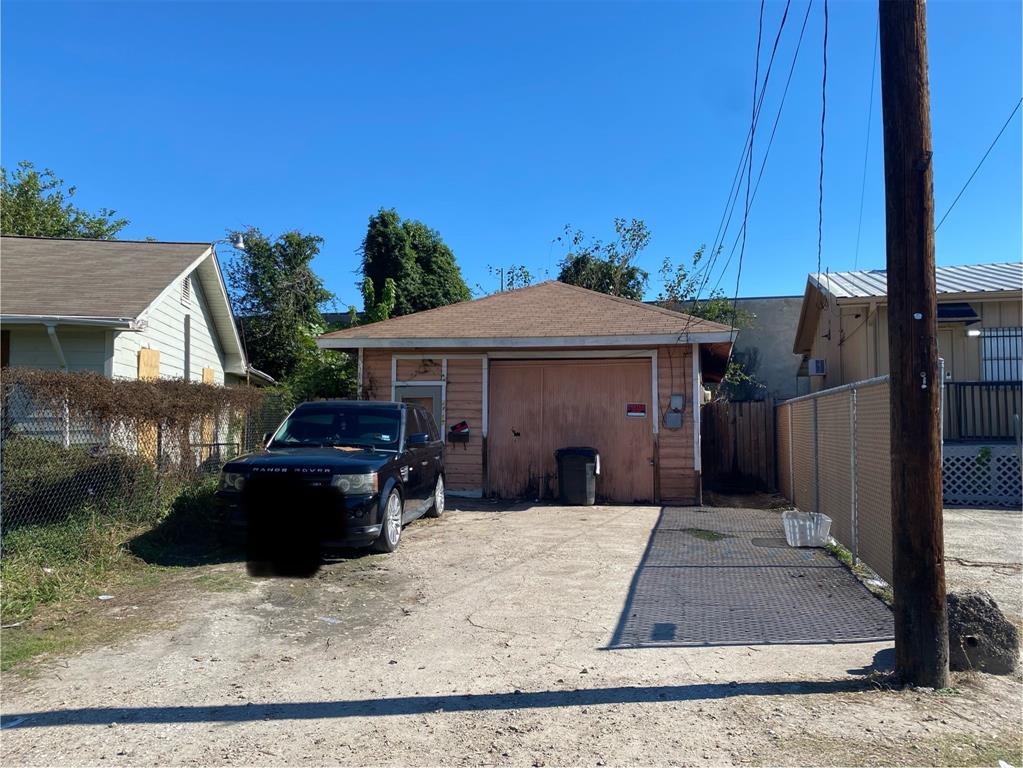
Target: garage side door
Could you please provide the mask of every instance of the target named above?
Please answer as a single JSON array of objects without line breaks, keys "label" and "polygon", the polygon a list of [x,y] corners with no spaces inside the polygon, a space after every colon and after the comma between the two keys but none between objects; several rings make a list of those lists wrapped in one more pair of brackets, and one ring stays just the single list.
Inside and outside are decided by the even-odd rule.
[{"label": "garage side door", "polygon": [[[558,493],[555,449],[568,446],[593,446],[601,453],[601,475],[598,481],[598,495],[608,500],[622,502],[653,500],[653,453],[652,418],[656,418],[652,405],[650,359],[628,360],[490,361],[489,423],[487,468],[490,492],[504,498],[552,497]],[[645,418],[626,417],[626,403],[646,403],[647,414]]]}]

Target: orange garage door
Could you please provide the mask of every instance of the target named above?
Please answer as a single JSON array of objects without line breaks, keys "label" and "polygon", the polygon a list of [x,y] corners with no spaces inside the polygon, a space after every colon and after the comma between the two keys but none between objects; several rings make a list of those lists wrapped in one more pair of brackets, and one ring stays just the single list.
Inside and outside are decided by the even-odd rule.
[{"label": "orange garage door", "polygon": [[[489,423],[487,460],[489,491],[502,498],[547,498],[558,495],[555,449],[570,446],[592,446],[601,454],[601,473],[597,485],[598,498],[620,502],[649,501],[653,499],[653,452],[652,419],[657,418],[651,399],[651,360],[646,358],[631,360],[490,361]],[[646,405],[646,416],[626,416],[627,403]]]}]

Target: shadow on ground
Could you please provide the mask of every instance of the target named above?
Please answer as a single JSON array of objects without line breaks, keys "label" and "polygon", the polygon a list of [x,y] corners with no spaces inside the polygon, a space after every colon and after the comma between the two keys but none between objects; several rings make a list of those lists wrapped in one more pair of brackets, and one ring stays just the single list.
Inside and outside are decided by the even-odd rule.
[{"label": "shadow on ground", "polygon": [[385,697],[375,699],[208,706],[146,707],[93,707],[37,712],[11,713],[3,716],[0,727],[106,726],[110,724],[233,723],[239,722],[330,719],[357,717],[380,717],[417,714],[537,709],[659,702],[675,702],[723,699],[740,696],[760,696],[838,694],[876,689],[877,685],[868,681],[851,679],[846,680],[807,682],[771,682],[707,684],[643,687],[622,686],[590,689],[431,696]]},{"label": "shadow on ground", "polygon": [[243,538],[230,531],[217,506],[213,488],[207,487],[184,490],[174,501],[168,514],[153,528],[129,541],[127,547],[132,554],[145,562],[153,565],[186,567],[244,561],[245,557]]}]

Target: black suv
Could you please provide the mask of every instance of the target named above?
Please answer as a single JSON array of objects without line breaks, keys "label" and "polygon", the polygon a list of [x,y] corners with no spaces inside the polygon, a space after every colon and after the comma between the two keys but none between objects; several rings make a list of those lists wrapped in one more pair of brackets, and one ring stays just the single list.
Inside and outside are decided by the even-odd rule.
[{"label": "black suv", "polygon": [[236,458],[224,465],[218,495],[232,519],[248,528],[249,561],[280,562],[307,555],[318,560],[323,546],[372,546],[379,552],[393,552],[398,546],[403,524],[424,515],[440,517],[445,503],[443,443],[432,414],[420,406],[407,403],[363,401],[324,401],[304,403],[290,413],[274,434],[265,441],[265,450]]}]

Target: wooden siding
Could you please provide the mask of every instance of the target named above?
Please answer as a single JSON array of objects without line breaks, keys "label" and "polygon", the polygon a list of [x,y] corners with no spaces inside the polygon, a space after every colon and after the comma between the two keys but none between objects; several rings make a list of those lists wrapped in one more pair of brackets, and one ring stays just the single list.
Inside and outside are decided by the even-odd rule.
[{"label": "wooden siding", "polygon": [[[618,502],[651,502],[654,497],[654,451],[652,423],[650,358],[494,361],[490,365],[490,400],[492,405],[489,441],[489,489],[498,496],[512,498],[551,498],[559,494],[555,451],[561,447],[582,446],[597,448],[601,458],[601,472],[597,482],[597,497]],[[626,403],[646,403],[647,415],[642,418],[626,417]]]},{"label": "wooden siding", "polygon": [[397,379],[404,382],[421,381],[440,381],[442,377],[442,363],[440,358],[435,359],[398,359],[396,363]]},{"label": "wooden siding", "polygon": [[463,420],[469,422],[471,433],[467,443],[448,443],[445,452],[446,477],[448,487],[455,491],[483,493],[483,437],[482,433],[483,419],[482,411],[483,391],[483,359],[448,359],[447,367],[445,415],[446,429]]},{"label": "wooden siding", "polygon": [[[439,361],[448,355],[445,410],[447,426],[462,420],[469,421],[472,434],[468,443],[447,443],[448,486],[452,491],[474,492],[485,488],[484,456],[492,460],[492,445],[485,446],[482,431],[482,355],[487,351],[452,349],[365,349],[363,353],[363,395],[364,399],[391,400],[392,355],[423,355],[437,362],[423,366],[420,360],[397,360],[398,378],[409,376],[409,380],[440,380]],[[658,408],[651,408],[647,418],[640,420],[649,436],[649,450],[640,457],[638,453],[627,460],[637,462],[637,471],[642,472],[653,455],[652,419],[661,419],[669,405],[669,398],[672,392],[685,395],[686,406],[682,429],[668,430],[661,426],[657,442],[659,461],[656,471],[656,485],[646,496],[652,499],[659,488],[661,500],[668,503],[691,504],[698,500],[699,479],[694,467],[693,418],[691,352],[688,346],[659,348],[658,353]],[[490,388],[490,439],[492,444],[495,416],[499,417],[499,405],[494,396],[526,400],[525,392],[518,390],[502,396]],[[563,383],[566,391],[575,391],[585,378],[579,378],[577,367]],[[650,403],[651,387],[648,376],[642,395],[637,391],[636,400]],[[586,358],[560,361],[565,366],[597,362]],[[623,358],[608,358],[599,362],[622,362]],[[510,361],[492,360],[489,366],[501,365]],[[643,357],[642,366],[649,366],[649,358]],[[531,350],[541,357],[545,350]]]},{"label": "wooden siding", "polygon": [[692,402],[692,355],[689,347],[660,347],[658,351],[658,385],[659,407],[657,417],[661,418],[670,407],[670,395],[674,393],[684,395],[686,404],[682,429],[668,430],[661,426],[658,439],[659,496],[662,503],[691,504],[696,503],[699,497],[699,482],[694,463],[693,410],[700,405]]},{"label": "wooden siding", "polygon": [[[67,370],[72,372],[87,371],[104,374],[106,358],[106,331],[101,328],[88,328],[57,325],[57,333],[67,364]],[[25,367],[49,370],[57,370],[61,367],[45,326],[39,325],[13,325],[4,329],[10,332],[9,364],[13,367]]]},{"label": "wooden siding", "polygon": [[143,316],[148,324],[142,332],[117,332],[114,341],[113,377],[135,378],[138,351],[144,347],[160,350],[160,377],[165,378],[184,378],[184,326],[186,314],[190,316],[190,329],[189,380],[201,381],[204,367],[214,371],[214,384],[224,384],[223,353],[219,345],[209,308],[199,282],[193,274],[190,278],[189,304],[182,303],[181,281],[175,281]]}]

